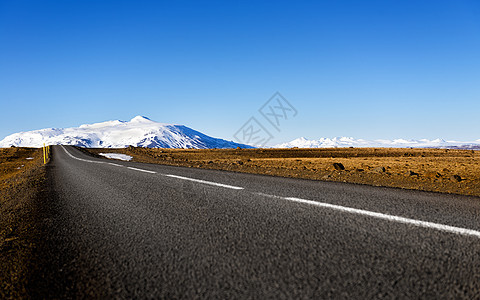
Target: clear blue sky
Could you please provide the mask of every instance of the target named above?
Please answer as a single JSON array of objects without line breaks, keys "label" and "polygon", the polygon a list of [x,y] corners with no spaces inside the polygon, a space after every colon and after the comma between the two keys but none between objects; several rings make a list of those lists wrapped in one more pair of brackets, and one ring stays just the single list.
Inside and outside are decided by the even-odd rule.
[{"label": "clear blue sky", "polygon": [[360,138],[438,138],[468,140],[480,140],[480,1],[221,1],[52,1],[0,0],[0,139],[14,132],[51,127],[67,127],[113,119],[128,120],[137,115],[144,115],[161,122],[184,124],[212,136],[230,139],[239,127],[253,115],[260,119],[257,109],[276,91],[280,92],[298,109],[298,116],[282,125],[281,133],[268,126],[275,137],[273,144],[303,136],[310,138],[349,136]]}]

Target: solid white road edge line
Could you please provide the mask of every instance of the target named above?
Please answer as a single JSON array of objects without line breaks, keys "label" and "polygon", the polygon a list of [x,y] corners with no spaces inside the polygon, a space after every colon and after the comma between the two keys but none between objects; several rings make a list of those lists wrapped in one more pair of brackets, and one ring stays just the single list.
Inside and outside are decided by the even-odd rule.
[{"label": "solid white road edge line", "polygon": [[187,180],[195,182],[217,186],[227,188],[238,190],[244,189],[243,187],[239,187],[213,182],[197,179],[186,177],[176,175],[166,174],[164,176],[180,179]]},{"label": "solid white road edge line", "polygon": [[144,172],[154,174],[158,173],[157,172],[148,170],[140,169],[132,167],[127,167],[128,169]]}]

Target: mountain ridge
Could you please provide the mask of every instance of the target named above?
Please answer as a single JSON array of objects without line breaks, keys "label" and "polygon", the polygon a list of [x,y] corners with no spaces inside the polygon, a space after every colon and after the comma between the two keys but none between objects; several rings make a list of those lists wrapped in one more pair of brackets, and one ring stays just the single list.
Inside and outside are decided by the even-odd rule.
[{"label": "mountain ridge", "polygon": [[63,128],[49,128],[22,132],[11,134],[0,141],[0,147],[8,147],[12,146],[25,147],[41,147],[44,143],[50,145],[57,145],[57,144],[78,146],[90,148],[122,148],[130,146],[154,148],[189,148],[198,149],[221,148],[252,148],[252,146],[237,143],[209,136],[183,125],[175,124],[160,123],[143,116],[137,116],[128,121],[114,120],[90,124],[84,124],[77,127]]},{"label": "mountain ridge", "polygon": [[316,140],[312,140],[301,137],[289,142],[276,145],[272,148],[327,148],[350,147],[372,147],[395,148],[441,148],[464,149],[480,149],[480,139],[471,142],[451,141],[447,141],[443,139],[435,139],[431,140],[425,139],[395,139],[391,140],[385,139],[368,140],[364,139],[356,139],[352,137],[321,138]]}]

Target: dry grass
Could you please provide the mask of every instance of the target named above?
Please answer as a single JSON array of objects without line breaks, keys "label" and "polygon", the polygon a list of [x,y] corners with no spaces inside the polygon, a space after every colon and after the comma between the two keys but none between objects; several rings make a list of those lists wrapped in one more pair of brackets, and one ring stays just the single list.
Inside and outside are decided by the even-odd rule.
[{"label": "dry grass", "polygon": [[[87,151],[94,154],[105,152],[121,153],[133,156],[134,161],[141,162],[224,170],[251,173],[329,181],[349,182],[363,184],[411,189],[468,195],[480,196],[480,152],[467,150],[425,149],[348,148],[320,149],[234,149],[227,150],[155,149],[130,147],[123,149],[88,149]],[[334,167],[334,163],[341,163],[346,169],[337,171]]]},{"label": "dry grass", "polygon": [[25,148],[0,148],[0,299],[15,299],[28,297],[27,287],[29,275],[32,269],[32,254],[35,248],[35,240],[39,235],[39,229],[35,226],[36,222],[35,218],[37,208],[36,199],[39,191],[45,184],[45,170],[43,163],[41,149]]}]

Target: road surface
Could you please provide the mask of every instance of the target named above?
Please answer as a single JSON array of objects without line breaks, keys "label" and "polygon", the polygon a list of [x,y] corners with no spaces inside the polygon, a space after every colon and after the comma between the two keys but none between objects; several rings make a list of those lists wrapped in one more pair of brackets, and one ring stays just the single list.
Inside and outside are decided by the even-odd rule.
[{"label": "road surface", "polygon": [[210,170],[136,163],[94,158],[72,147],[53,146],[53,161],[48,165],[50,197],[44,203],[49,207],[43,223],[46,237],[40,252],[44,258],[42,272],[36,275],[34,287],[36,296],[44,298],[204,298],[229,299],[410,298],[480,298],[480,198],[475,198],[342,183],[321,182]]}]

